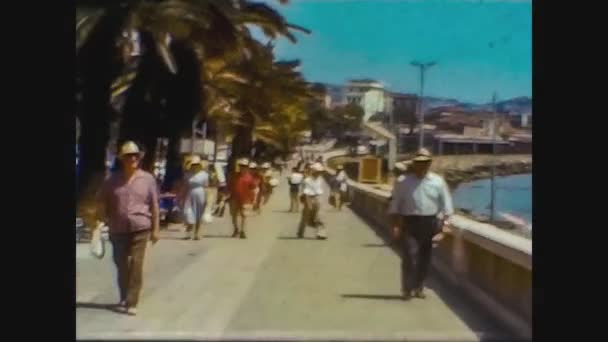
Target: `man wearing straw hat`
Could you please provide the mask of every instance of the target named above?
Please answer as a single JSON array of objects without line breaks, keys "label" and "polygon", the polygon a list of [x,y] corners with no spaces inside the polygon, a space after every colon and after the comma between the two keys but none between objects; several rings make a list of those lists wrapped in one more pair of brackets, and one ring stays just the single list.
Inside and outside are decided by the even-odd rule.
[{"label": "man wearing straw hat", "polygon": [[323,165],[319,163],[315,163],[310,166],[311,174],[304,179],[303,186],[304,205],[297,235],[298,238],[303,238],[305,227],[310,225],[317,229],[317,239],[322,240],[327,240],[327,234],[325,226],[320,217],[320,196],[323,194],[321,174],[325,171]]},{"label": "man wearing straw hat", "polygon": [[447,223],[449,218],[453,213],[452,201],[448,186],[442,177],[429,171],[432,160],[431,153],[425,149],[420,149],[413,160],[410,170],[404,178],[394,184],[391,201],[389,207],[389,213],[393,218],[393,235],[400,243],[402,250],[401,280],[404,299],[410,299],[412,295],[419,298],[426,298],[422,288],[430,266],[433,240],[440,236],[442,229]]},{"label": "man wearing straw hat", "polygon": [[109,225],[110,238],[113,248],[113,258],[117,268],[118,284],[120,297],[119,310],[135,316],[143,281],[143,266],[146,247],[149,240],[156,244],[159,238],[159,196],[156,181],[153,175],[140,169],[139,166],[142,155],[140,150],[134,142],[128,141],[121,146],[119,153],[121,169],[106,179],[99,193],[99,203],[98,218],[105,221]]},{"label": "man wearing straw hat", "polygon": [[231,193],[230,202],[230,211],[234,230],[232,237],[239,237],[242,239],[246,239],[245,226],[246,217],[245,212],[245,207],[252,204],[255,198],[254,190],[256,185],[252,175],[249,170],[250,162],[246,159],[240,159],[238,162],[239,170],[230,181],[230,185],[229,188]]}]

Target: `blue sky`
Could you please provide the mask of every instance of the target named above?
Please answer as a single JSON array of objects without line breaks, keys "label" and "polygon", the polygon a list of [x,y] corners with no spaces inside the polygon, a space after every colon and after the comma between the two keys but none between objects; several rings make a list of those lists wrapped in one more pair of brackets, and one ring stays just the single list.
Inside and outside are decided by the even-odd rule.
[{"label": "blue sky", "polygon": [[424,94],[480,103],[489,102],[494,91],[498,93],[499,100],[520,96],[531,96],[532,80],[532,10],[531,1],[398,0],[291,0],[288,5],[281,5],[276,1],[266,0],[285,16],[289,22],[311,29],[312,35],[297,34],[298,42],[293,44],[283,38],[277,42],[276,51],[279,59],[301,59],[302,71],[308,80],[339,84],[351,78],[372,78],[382,81],[393,91],[417,93],[419,89],[419,72],[408,63],[413,60],[435,60],[438,64],[427,72]]}]

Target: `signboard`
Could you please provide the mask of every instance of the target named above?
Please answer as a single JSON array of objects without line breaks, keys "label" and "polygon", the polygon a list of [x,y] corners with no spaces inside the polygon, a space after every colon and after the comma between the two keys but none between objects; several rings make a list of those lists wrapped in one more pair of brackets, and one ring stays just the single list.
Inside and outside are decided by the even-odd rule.
[{"label": "signboard", "polygon": [[[206,156],[213,155],[214,151],[214,142],[211,140],[195,139],[194,148],[193,154],[202,155]],[[180,153],[191,153],[191,139],[181,139],[180,146]]]},{"label": "signboard", "polygon": [[381,158],[369,157],[365,157],[360,160],[359,165],[359,182],[364,183],[381,183],[382,160]]}]

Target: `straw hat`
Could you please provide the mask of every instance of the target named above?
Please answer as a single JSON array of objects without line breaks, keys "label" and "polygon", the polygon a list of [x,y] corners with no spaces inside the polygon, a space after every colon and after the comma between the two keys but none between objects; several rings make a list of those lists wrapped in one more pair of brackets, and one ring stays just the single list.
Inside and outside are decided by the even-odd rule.
[{"label": "straw hat", "polygon": [[249,166],[249,160],[245,158],[238,160],[238,165],[243,166]]},{"label": "straw hat", "polygon": [[324,171],[324,168],[322,164],[317,162],[317,163],[312,164],[311,169],[314,171],[320,172]]},{"label": "straw hat", "polygon": [[395,169],[399,170],[400,171],[407,171],[407,165],[405,163],[401,162],[397,162],[396,164],[395,162]]},{"label": "straw hat", "polygon": [[271,167],[270,164],[271,163],[266,162],[262,164],[261,167],[263,169],[269,169]]},{"label": "straw hat", "polygon": [[424,148],[422,148],[417,151],[416,156],[413,160],[415,162],[427,162],[432,160],[432,156],[430,152],[426,149]]},{"label": "straw hat", "polygon": [[255,169],[257,168],[257,164],[255,162],[251,162],[249,165],[250,170],[251,169]]},{"label": "straw hat", "polygon": [[126,142],[122,144],[119,154],[119,158],[129,154],[140,154],[141,156],[141,152],[138,146],[132,141],[126,141]]},{"label": "straw hat", "polygon": [[194,165],[201,165],[202,167],[202,162],[200,157],[198,155],[194,155],[190,157],[190,159],[186,162],[186,166],[189,167],[190,167]]}]

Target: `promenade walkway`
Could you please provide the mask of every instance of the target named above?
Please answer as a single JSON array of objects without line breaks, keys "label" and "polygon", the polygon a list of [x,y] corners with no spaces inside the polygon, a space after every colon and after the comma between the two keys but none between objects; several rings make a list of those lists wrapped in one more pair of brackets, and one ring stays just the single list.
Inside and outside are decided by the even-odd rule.
[{"label": "promenade walkway", "polygon": [[326,192],[322,214],[329,231],[329,240],[317,241],[312,228],[308,228],[305,239],[295,239],[299,215],[287,212],[289,204],[286,184],[283,179],[262,214],[248,219],[248,240],[228,238],[232,231],[228,215],[206,226],[202,241],[183,241],[179,225],[174,225],[162,233],[162,240],[148,249],[144,286],[138,316],[130,317],[114,312],[111,307],[119,299],[114,283],[114,268],[111,262],[111,250],[102,261],[89,257],[86,245],[77,246],[77,281],[76,306],[78,339],[150,339],[161,340],[184,339],[245,339],[356,340],[475,341],[503,335],[505,331],[480,308],[470,303],[431,275],[426,300],[416,299],[406,302],[400,299],[399,267],[401,259],[365,222],[346,207],[341,213],[327,205]]}]

